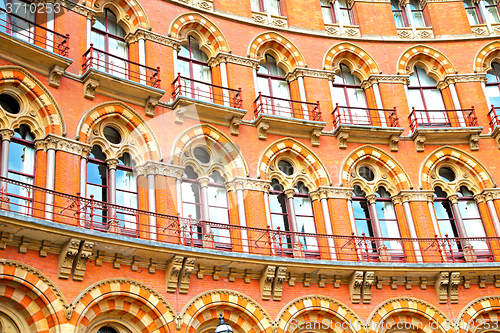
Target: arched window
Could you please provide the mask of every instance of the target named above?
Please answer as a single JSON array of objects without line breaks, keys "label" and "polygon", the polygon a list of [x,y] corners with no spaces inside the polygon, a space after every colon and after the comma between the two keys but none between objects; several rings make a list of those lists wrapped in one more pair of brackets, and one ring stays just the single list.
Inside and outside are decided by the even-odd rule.
[{"label": "arched window", "polygon": [[[187,166],[184,171],[181,188],[182,194],[182,216],[186,218],[190,218],[198,220],[202,220],[201,210],[202,212],[201,193],[201,187],[198,181],[198,176],[195,172],[191,166]],[[193,229],[193,238],[200,239],[202,238],[202,234],[201,230],[196,225]]]},{"label": "arched window", "polygon": [[[209,178],[208,191],[209,221],[229,225],[229,210],[227,194],[225,185],[225,181],[218,171],[214,171]],[[212,232],[214,235],[214,242],[222,244],[230,244],[231,242],[229,229],[219,228],[213,227]]]},{"label": "arched window", "polygon": [[289,101],[291,97],[288,83],[285,78],[286,72],[277,65],[275,58],[269,54],[265,54],[265,61],[259,68],[257,75],[257,84],[258,90],[262,95],[272,97],[268,98],[263,97],[263,103],[267,104],[267,108],[272,110],[272,114],[287,117],[294,117],[294,115],[290,114],[290,110],[293,110]]},{"label": "arched window", "polygon": [[[393,203],[390,197],[390,193],[382,186],[379,187],[376,193],[376,206],[378,221],[380,226],[381,232],[382,237],[393,238],[397,239],[401,237],[400,234],[399,227]],[[395,250],[402,250],[401,243],[397,241],[385,241],[384,243],[388,249]]]},{"label": "arched window", "polygon": [[99,329],[97,333],[119,333],[113,328],[108,326],[104,326]]},{"label": "arched window", "polygon": [[105,9],[102,16],[96,18],[94,25],[92,26],[90,39],[94,49],[93,54],[94,59],[92,67],[123,78],[129,78],[128,57],[129,59],[128,46],[125,40],[125,31],[118,23],[115,15],[110,9]]},{"label": "arched window", "polygon": [[333,82],[333,87],[335,102],[340,106],[347,107],[345,112],[341,114],[341,123],[358,124],[370,124],[370,120],[367,108],[367,102],[365,92],[360,86],[361,82],[360,79],[352,74],[348,66],[344,64],[340,64],[340,71],[335,74],[335,79]]},{"label": "arched window", "polygon": [[426,23],[424,18],[423,11],[418,0],[412,0],[405,6],[401,6],[400,1],[396,0],[391,0],[392,9],[394,18],[395,19],[396,27],[409,27],[413,24],[417,27],[425,27]]},{"label": "arched window", "polygon": [[493,61],[491,70],[487,72],[486,76],[487,76],[486,90],[489,100],[492,105],[496,107],[500,107],[500,64]]},{"label": "arched window", "polygon": [[[309,195],[309,191],[303,182],[299,181],[296,186],[293,200],[294,204],[294,212],[297,223],[297,232],[311,234],[317,234],[314,216],[313,208],[311,199]],[[317,241],[316,237],[302,236],[299,239],[305,250],[317,250]]]},{"label": "arched window", "polygon": [[251,5],[252,11],[267,13],[267,4],[269,4],[269,10],[271,15],[281,16],[282,15],[281,8],[281,0],[251,0]]},{"label": "arched window", "polygon": [[324,23],[327,24],[341,23],[344,25],[352,25],[353,23],[352,14],[350,8],[348,8],[347,1],[343,0],[339,0],[334,3],[334,2],[327,0],[320,0],[323,15]]},{"label": "arched window", "polygon": [[287,198],[283,191],[285,190],[282,185],[274,178],[271,182],[271,187],[269,193],[269,198],[271,218],[272,228],[277,231],[278,229],[285,232],[280,239],[276,240],[281,242],[281,244],[276,244],[276,246],[280,246],[284,248],[292,248],[292,240],[289,233],[286,233],[291,231],[291,226],[287,201]]},{"label": "arched window", "polygon": [[211,88],[212,81],[211,70],[207,63],[208,59],[207,55],[201,50],[198,41],[193,37],[189,35],[187,43],[181,46],[178,56],[178,63],[180,75],[190,80],[184,84],[191,93],[190,97],[197,99],[211,101],[212,92]]},{"label": "arched window", "polygon": [[[119,162],[116,169],[116,205],[132,209],[138,209],[138,194],[136,176],[134,173],[133,168],[135,165],[133,161],[128,153],[124,153],[119,159]],[[127,231],[135,232],[137,229],[137,221],[136,217],[132,212],[125,210],[117,210],[117,217],[120,222],[120,226]]]},{"label": "arched window", "polygon": [[[31,132],[29,127],[23,124],[16,130],[14,135],[11,139],[9,146],[8,175],[8,178],[22,183],[33,184],[35,175],[35,158],[34,141],[35,137]],[[11,204],[10,209],[18,211],[27,215],[31,210],[32,206],[32,191],[30,191],[26,188],[12,184],[8,186],[9,199]]]},{"label": "arched window", "polygon": [[[92,198],[95,200],[100,201],[105,203],[108,202],[108,171],[106,161],[106,157],[99,146],[93,146],[87,162],[87,184],[86,188],[87,198]],[[88,214],[93,214],[92,221],[93,225],[86,226],[89,227],[107,230],[107,218],[108,214],[107,210],[102,207],[97,206],[93,211],[88,211]],[[90,218],[85,220],[90,221]]]}]

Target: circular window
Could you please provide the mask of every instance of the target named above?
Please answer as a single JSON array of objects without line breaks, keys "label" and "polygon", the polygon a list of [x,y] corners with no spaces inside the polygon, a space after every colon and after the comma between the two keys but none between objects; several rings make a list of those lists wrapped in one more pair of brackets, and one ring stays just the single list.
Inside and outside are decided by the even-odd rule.
[{"label": "circular window", "polygon": [[292,165],[289,162],[282,160],[278,162],[278,169],[285,174],[285,175],[290,176],[294,173],[294,169]]},{"label": "circular window", "polygon": [[359,176],[364,179],[368,181],[373,181],[375,177],[375,175],[371,168],[364,166],[363,166],[358,169]]},{"label": "circular window", "polygon": [[193,153],[194,157],[200,162],[203,163],[207,163],[211,160],[209,152],[205,149],[204,148],[196,147],[197,148],[194,148]]},{"label": "circular window", "polygon": [[103,130],[104,137],[111,143],[114,144],[118,144],[122,141],[120,133],[114,128],[109,126],[106,126]]},{"label": "circular window", "polygon": [[20,111],[20,106],[17,100],[13,97],[7,94],[0,94],[0,105],[3,109],[9,113],[14,114],[18,114]]},{"label": "circular window", "polygon": [[444,180],[451,182],[455,180],[456,178],[456,176],[454,172],[451,168],[447,167],[443,167],[439,169],[439,176]]}]

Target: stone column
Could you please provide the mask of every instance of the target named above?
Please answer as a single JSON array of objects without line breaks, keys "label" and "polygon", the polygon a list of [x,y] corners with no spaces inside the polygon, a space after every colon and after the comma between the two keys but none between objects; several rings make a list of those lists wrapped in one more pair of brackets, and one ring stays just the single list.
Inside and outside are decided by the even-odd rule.
[{"label": "stone column", "polygon": [[[55,191],[55,178],[56,156],[56,152],[57,144],[59,141],[56,137],[48,136],[43,142],[42,147],[46,152],[46,189],[50,191]],[[54,200],[54,194],[47,192],[45,199],[45,220],[53,220]]]},{"label": "stone column", "polygon": [[[366,198],[370,206],[372,221],[372,225],[375,238],[379,238],[383,237],[376,208],[376,194],[368,194]],[[380,260],[383,261],[390,261],[390,256],[388,252],[387,248],[382,240],[376,240],[377,248],[379,252]]]},{"label": "stone column", "polygon": [[[318,191],[310,194],[311,199],[320,200],[322,211],[323,218],[325,225],[325,230],[327,235],[333,236],[332,223],[331,225],[330,211],[328,205],[328,199],[330,190],[322,188],[318,188]],[[328,237],[327,240],[330,256],[332,260],[337,260],[336,250],[335,243],[335,239],[332,237]]]},{"label": "stone column", "polygon": [[110,158],[106,160],[108,168],[108,204],[112,205],[108,207],[108,217],[109,231],[119,233],[121,232],[120,223],[117,219],[116,208],[112,206],[116,204],[116,168],[120,161],[116,158]]},{"label": "stone column", "polygon": [[296,217],[294,203],[294,199],[295,189],[287,189],[283,191],[288,201],[288,207],[291,224],[291,230],[293,233],[292,241],[293,251],[293,256],[302,258],[304,255],[303,247],[297,234],[298,231],[299,233]]},{"label": "stone column", "polygon": [[496,210],[494,202],[495,197],[498,196],[498,192],[488,191],[486,190],[482,192],[484,194],[489,213],[492,218],[493,223],[497,237],[500,237],[500,222],[499,217]]},{"label": "stone column", "polygon": [[239,178],[241,177],[236,177],[233,181],[226,184],[227,192],[232,191],[236,192],[237,207],[239,223],[242,228],[240,229],[242,249],[243,253],[249,253],[248,240],[248,235],[246,227],[247,227],[246,216],[246,212],[244,200],[245,179]]},{"label": "stone column", "polygon": [[448,196],[449,201],[452,203],[452,207],[455,217],[457,228],[459,229],[460,237],[465,238],[461,242],[463,249],[464,255],[467,261],[473,261],[473,262],[477,261],[474,251],[472,247],[467,238],[468,236],[462,218],[458,205],[458,194],[453,194]]},{"label": "stone column", "polygon": [[[15,135],[14,131],[10,129],[4,129],[0,130],[0,134],[2,138],[1,162],[0,167],[0,176],[4,178],[8,178],[9,158],[9,152],[10,142],[11,138]],[[0,208],[3,209],[10,209],[9,202],[9,197],[6,195],[7,191],[7,184],[4,182],[0,182],[1,201]]]},{"label": "stone column", "polygon": [[214,241],[213,236],[210,225],[205,223],[210,221],[209,210],[208,196],[208,192],[209,176],[203,176],[198,178],[199,183],[201,188],[201,219],[203,223],[203,247],[210,248],[214,248]]}]

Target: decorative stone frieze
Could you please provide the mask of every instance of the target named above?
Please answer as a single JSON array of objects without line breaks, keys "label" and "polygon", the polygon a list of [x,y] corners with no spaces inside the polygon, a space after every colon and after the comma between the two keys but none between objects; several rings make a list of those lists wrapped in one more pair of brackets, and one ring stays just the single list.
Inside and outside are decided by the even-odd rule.
[{"label": "decorative stone frieze", "polygon": [[235,64],[254,68],[258,68],[260,63],[259,61],[251,58],[234,55],[227,53],[220,52],[215,56],[210,58],[207,63],[210,67],[214,67],[222,63],[231,63]]},{"label": "decorative stone frieze", "polygon": [[172,293],[176,293],[180,273],[183,266],[184,258],[183,256],[175,255],[168,263],[165,271],[166,285],[167,292]]},{"label": "decorative stone frieze", "polygon": [[167,46],[175,49],[180,51],[180,45],[181,45],[180,41],[173,38],[156,33],[142,28],[138,28],[133,34],[127,34],[126,39],[127,43],[132,43],[136,42],[140,39],[149,40],[159,44]]},{"label": "decorative stone frieze", "polygon": [[447,87],[451,84],[461,83],[480,82],[486,83],[487,79],[486,74],[482,73],[473,73],[469,74],[450,74],[446,75],[444,79],[438,82],[437,87],[439,89],[443,89]]},{"label": "decorative stone frieze", "polygon": [[71,273],[74,261],[78,254],[81,240],[79,239],[71,238],[63,247],[59,255],[58,268],[58,277],[61,279],[68,279]]},{"label": "decorative stone frieze", "polygon": [[167,164],[164,170],[164,174],[165,176],[175,178],[181,180],[184,173],[184,168],[180,166],[169,164]]},{"label": "decorative stone frieze", "polygon": [[48,149],[52,149],[80,156],[85,153],[87,149],[90,153],[91,146],[87,144],[52,134],[46,134],[45,138],[35,141],[35,149],[47,151]]},{"label": "decorative stone frieze", "polygon": [[226,187],[228,191],[245,190],[257,191],[264,192],[268,192],[270,188],[270,181],[268,180],[255,179],[251,178],[235,177],[232,181],[226,182]]},{"label": "decorative stone frieze", "polygon": [[496,189],[485,189],[479,194],[483,194],[486,201],[488,201],[500,199],[500,189],[494,188]]},{"label": "decorative stone frieze", "polygon": [[334,81],[335,77],[334,73],[330,71],[322,70],[311,69],[300,67],[296,67],[293,71],[288,73],[284,78],[288,81],[292,81],[298,78],[299,77],[311,77],[316,78],[327,79],[331,81]]},{"label": "decorative stone frieze", "polygon": [[262,271],[260,281],[260,286],[261,296],[262,300],[270,300],[272,295],[273,287],[273,283],[275,278],[276,272],[276,266],[268,266]]},{"label": "decorative stone frieze", "polygon": [[431,190],[401,190],[398,194],[398,196],[400,196],[402,202],[428,202],[428,201],[432,202],[434,197],[434,192]]}]

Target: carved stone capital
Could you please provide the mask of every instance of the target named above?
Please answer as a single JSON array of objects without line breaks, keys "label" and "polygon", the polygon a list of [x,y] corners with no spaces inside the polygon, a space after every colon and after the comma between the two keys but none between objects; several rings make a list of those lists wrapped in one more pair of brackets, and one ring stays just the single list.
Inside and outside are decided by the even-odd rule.
[{"label": "carved stone capital", "polygon": [[167,164],[164,170],[164,174],[165,176],[175,178],[181,180],[184,173],[184,167],[179,166],[171,164]]},{"label": "carved stone capital", "polygon": [[486,83],[487,82],[487,78],[485,73],[473,73],[469,74],[450,74],[446,75],[444,79],[442,81],[438,82],[439,88],[439,89],[443,89],[451,84],[459,83],[482,82]]},{"label": "carved stone capital", "polygon": [[210,181],[209,177],[207,176],[202,176],[197,179],[201,187],[207,187]]},{"label": "carved stone capital", "polygon": [[138,175],[144,176],[153,175],[163,175],[165,174],[166,164],[164,163],[153,161],[149,161],[144,164],[135,168]]},{"label": "carved stone capital", "polygon": [[474,200],[478,203],[482,203],[486,202],[486,196],[483,194],[476,194],[478,195],[474,195]]},{"label": "carved stone capital", "polygon": [[366,195],[366,198],[369,203],[370,204],[374,204],[376,200],[376,194],[368,194],[370,195]]},{"label": "carved stone capital", "polygon": [[500,199],[500,189],[485,189],[480,193],[483,194],[485,196],[485,200],[488,201],[494,200],[496,199]]},{"label": "carved stone capital", "polygon": [[219,65],[221,63],[231,63],[235,64],[254,68],[258,68],[259,64],[259,61],[254,59],[239,56],[227,53],[221,52],[220,52],[215,56],[210,58],[208,61],[209,66],[212,67]]},{"label": "carved stone capital", "polygon": [[448,197],[447,197],[449,201],[453,204],[457,203],[458,201],[458,195],[456,194],[450,194],[452,195],[448,195]]},{"label": "carved stone capital", "polygon": [[226,187],[228,191],[245,190],[257,191],[264,192],[268,192],[270,187],[270,181],[250,178],[239,177],[235,177],[234,179],[226,183]]},{"label": "carved stone capital", "polygon": [[293,197],[295,193],[295,189],[285,189],[283,192],[287,198],[288,200],[288,198],[292,198]]},{"label": "carved stone capital", "polygon": [[55,88],[58,88],[60,85],[60,79],[61,77],[64,73],[64,69],[61,67],[57,65],[54,65],[49,74],[49,85]]},{"label": "carved stone capital", "polygon": [[323,79],[327,79],[331,81],[333,81],[335,76],[333,72],[324,70],[319,70],[300,67],[296,67],[293,71],[288,73],[285,78],[288,81],[292,81],[298,78],[299,77],[310,77]]},{"label": "carved stone capital", "polygon": [[375,74],[371,74],[368,79],[362,82],[363,85],[363,83],[369,87],[376,83],[403,84],[409,85],[409,75],[393,75]]},{"label": "carved stone capital", "polygon": [[434,197],[433,191],[429,190],[402,190],[397,194],[402,197],[401,198],[401,202],[406,202],[425,201],[425,202],[429,201],[433,202],[433,195]]},{"label": "carved stone capital", "polygon": [[15,134],[15,131],[11,129],[1,129],[0,132],[1,138],[2,136],[2,141],[10,141]]},{"label": "carved stone capital", "polygon": [[402,196],[400,195],[394,195],[390,197],[392,198],[391,199],[394,205],[402,204]]},{"label": "carved stone capital", "polygon": [[107,164],[109,169],[112,170],[116,169],[118,164],[119,164],[119,160],[116,158],[110,158],[105,160]]}]

